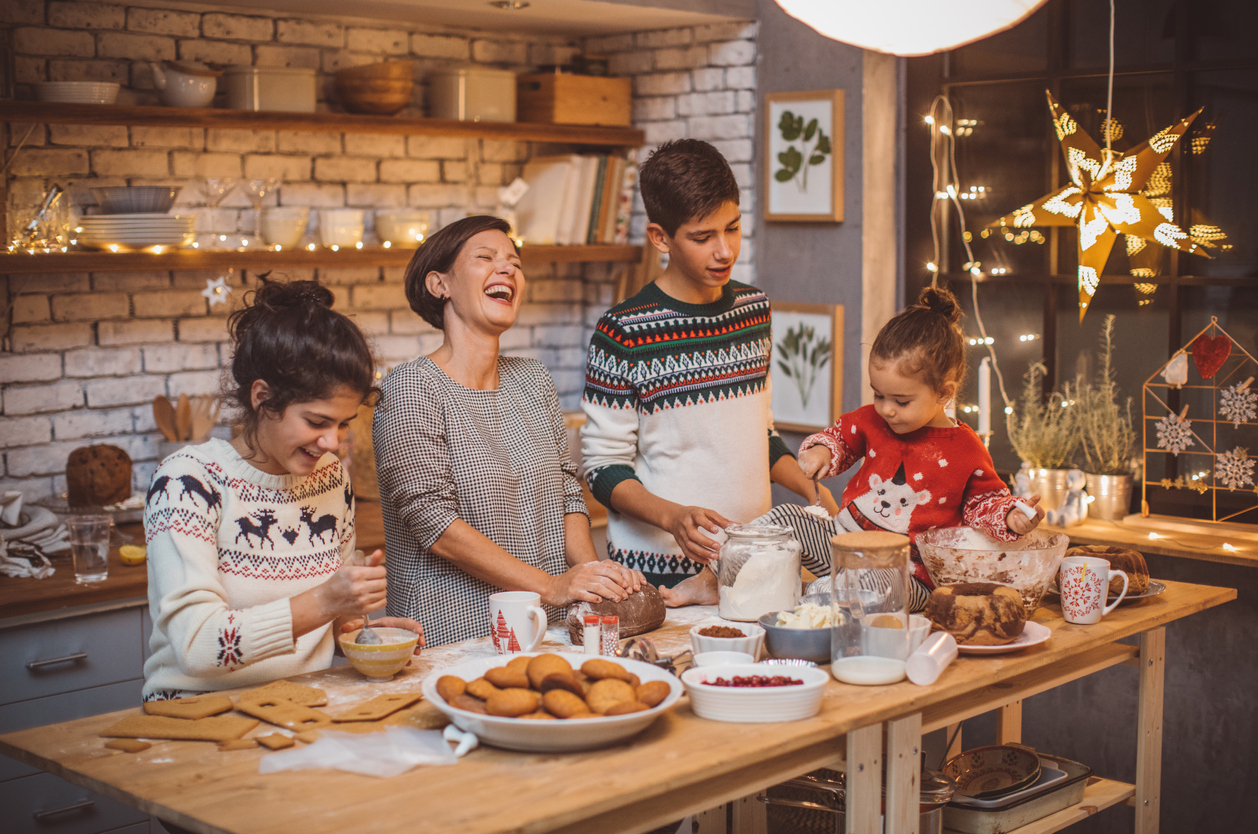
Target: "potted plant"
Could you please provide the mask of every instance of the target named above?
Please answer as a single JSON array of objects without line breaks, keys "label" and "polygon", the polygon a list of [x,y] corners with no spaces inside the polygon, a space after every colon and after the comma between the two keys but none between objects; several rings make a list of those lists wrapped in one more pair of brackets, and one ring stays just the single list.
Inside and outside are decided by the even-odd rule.
[{"label": "potted plant", "polygon": [[1110,520],[1120,520],[1129,513],[1133,479],[1131,461],[1136,436],[1131,414],[1131,397],[1122,402],[1112,362],[1114,315],[1106,318],[1101,337],[1101,350],[1095,375],[1090,382],[1080,374],[1072,385],[1067,385],[1067,398],[1075,400],[1074,406],[1084,458],[1088,493],[1092,500],[1089,506],[1090,516]]},{"label": "potted plant", "polygon": [[1067,399],[1057,392],[1052,392],[1047,399],[1042,397],[1042,382],[1046,369],[1042,363],[1033,363],[1024,377],[1022,391],[1016,406],[1006,419],[1007,432],[1014,449],[1024,463],[1031,493],[1039,493],[1045,509],[1057,509],[1067,495],[1067,477],[1078,443],[1076,412]]}]

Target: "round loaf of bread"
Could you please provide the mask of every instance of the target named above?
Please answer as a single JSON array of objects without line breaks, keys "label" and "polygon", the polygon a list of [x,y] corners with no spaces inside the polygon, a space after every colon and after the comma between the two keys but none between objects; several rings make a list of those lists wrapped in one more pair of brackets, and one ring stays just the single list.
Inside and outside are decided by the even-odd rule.
[{"label": "round loaf of bread", "polygon": [[[1120,570],[1127,574],[1129,581],[1128,595],[1136,595],[1145,593],[1149,587],[1150,575],[1146,562],[1142,554],[1134,550],[1113,546],[1091,545],[1072,548],[1066,552],[1066,557],[1084,556],[1108,560],[1111,570]],[[1122,590],[1122,580],[1118,576],[1110,580],[1109,595],[1116,597]]]},{"label": "round loaf of bread", "polygon": [[664,622],[666,610],[663,600],[657,589],[649,584],[644,584],[641,589],[620,602],[607,600],[597,603],[580,602],[570,607],[566,618],[570,639],[573,645],[583,645],[583,617],[587,614],[597,614],[601,616],[619,616],[619,639],[624,639],[654,630]]},{"label": "round loaf of bread", "polygon": [[102,444],[76,448],[69,455],[66,468],[68,506],[76,508],[102,507],[124,501],[132,495],[132,462],[126,452],[117,446]]},{"label": "round loaf of bread", "polygon": [[991,583],[960,583],[936,588],[929,598],[924,614],[936,628],[952,634],[958,644],[983,645],[1000,645],[1012,642],[1021,634],[1026,620],[1026,611],[1019,592],[1010,587]]}]

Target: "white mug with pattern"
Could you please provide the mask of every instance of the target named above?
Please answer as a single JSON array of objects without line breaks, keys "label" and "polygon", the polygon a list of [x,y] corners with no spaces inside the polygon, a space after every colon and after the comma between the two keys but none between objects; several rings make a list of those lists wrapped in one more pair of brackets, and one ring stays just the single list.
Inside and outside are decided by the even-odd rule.
[{"label": "white mug with pattern", "polygon": [[544,638],[548,622],[547,614],[540,604],[540,595],[534,592],[518,591],[506,591],[492,594],[489,599],[489,610],[491,630],[491,637],[498,654],[511,654],[536,651]]},{"label": "white mug with pattern", "polygon": [[[1110,569],[1108,560],[1092,557],[1077,556],[1065,558],[1060,566],[1058,581],[1063,615],[1067,622],[1077,624],[1094,624],[1116,607],[1128,593],[1128,575],[1122,571]],[[1123,584],[1122,593],[1109,605],[1105,605],[1110,579],[1121,577]]]}]

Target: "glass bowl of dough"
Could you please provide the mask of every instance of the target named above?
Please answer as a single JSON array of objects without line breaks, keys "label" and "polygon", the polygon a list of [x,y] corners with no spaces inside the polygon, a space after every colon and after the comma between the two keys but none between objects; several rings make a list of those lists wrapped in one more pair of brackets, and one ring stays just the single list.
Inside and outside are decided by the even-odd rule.
[{"label": "glass bowl of dough", "polygon": [[968,527],[935,528],[917,536],[916,543],[924,563],[936,587],[968,582],[990,582],[1012,587],[1021,595],[1028,617],[1035,611],[1057,574],[1069,543],[1066,534],[1036,530],[1014,542],[998,541],[977,530]]}]

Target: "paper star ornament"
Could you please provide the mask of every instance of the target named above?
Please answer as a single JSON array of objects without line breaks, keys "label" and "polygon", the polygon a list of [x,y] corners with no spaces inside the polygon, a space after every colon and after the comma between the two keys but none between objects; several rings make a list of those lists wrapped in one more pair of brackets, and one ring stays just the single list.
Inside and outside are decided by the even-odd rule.
[{"label": "paper star ornament", "polygon": [[200,293],[207,298],[211,307],[217,304],[226,304],[229,295],[232,291],[232,288],[226,284],[226,279],[223,275],[215,279],[207,279],[205,289]]},{"label": "paper star ornament", "polygon": [[1049,93],[1047,97],[1071,183],[993,222],[990,227],[1076,226],[1078,233],[1078,285],[1080,320],[1084,317],[1115,241],[1120,234],[1204,255],[1197,243],[1171,219],[1169,207],[1159,208],[1140,192],[1201,110],[1165,129],[1125,153],[1100,148]]}]

